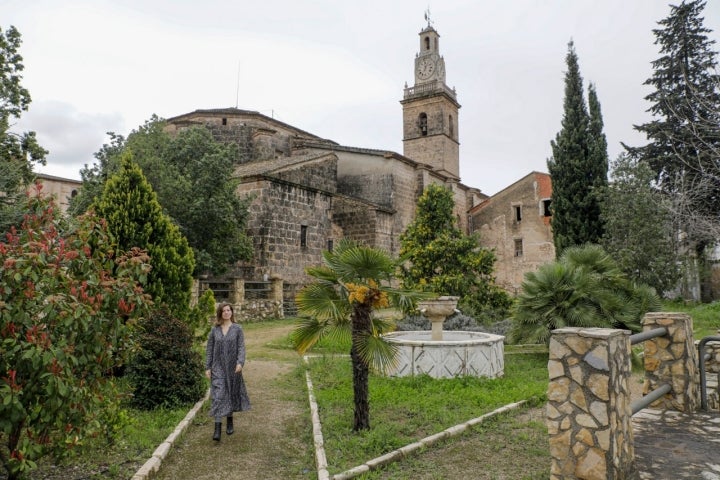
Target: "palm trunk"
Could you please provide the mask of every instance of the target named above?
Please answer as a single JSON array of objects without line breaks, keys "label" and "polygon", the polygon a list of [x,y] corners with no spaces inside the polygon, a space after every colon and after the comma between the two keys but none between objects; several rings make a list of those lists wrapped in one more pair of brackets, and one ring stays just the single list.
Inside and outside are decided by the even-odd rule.
[{"label": "palm trunk", "polygon": [[361,304],[354,307],[352,318],[352,340],[351,357],[353,377],[354,405],[354,420],[353,431],[367,430],[370,428],[369,407],[369,365],[360,357],[358,349],[358,343],[361,336],[371,334],[371,323],[370,318],[371,306]]}]

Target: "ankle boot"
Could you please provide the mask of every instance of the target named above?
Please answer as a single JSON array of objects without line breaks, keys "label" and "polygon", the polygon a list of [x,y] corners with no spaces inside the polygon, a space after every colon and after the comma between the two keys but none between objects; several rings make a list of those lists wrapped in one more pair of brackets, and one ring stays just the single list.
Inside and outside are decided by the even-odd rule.
[{"label": "ankle boot", "polygon": [[221,431],[222,423],[220,422],[216,422],[215,424],[215,428],[213,438],[214,441],[220,441],[221,435]]},{"label": "ankle boot", "polygon": [[227,435],[231,435],[234,433],[233,422],[233,418],[232,416],[228,416],[227,419],[227,424],[226,431]]}]

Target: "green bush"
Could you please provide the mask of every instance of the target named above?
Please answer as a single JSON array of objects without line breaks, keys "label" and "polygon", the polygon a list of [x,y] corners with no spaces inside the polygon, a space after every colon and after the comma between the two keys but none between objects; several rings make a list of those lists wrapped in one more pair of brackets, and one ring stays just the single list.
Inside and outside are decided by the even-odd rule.
[{"label": "green bush", "polygon": [[193,347],[193,333],[187,325],[162,309],[152,313],[141,325],[142,332],[138,338],[139,349],[128,367],[128,378],[133,389],[132,406],[141,409],[148,410],[160,407],[173,408],[199,400],[206,387],[201,356]]},{"label": "green bush", "polygon": [[537,271],[526,274],[517,303],[513,325],[508,336],[509,343],[548,343],[552,329],[567,327],[593,327],[627,329],[639,332],[642,317],[646,312],[660,310],[661,302],[653,288],[631,282],[614,261],[600,246],[589,244],[584,246],[567,248],[559,261],[544,265]]}]

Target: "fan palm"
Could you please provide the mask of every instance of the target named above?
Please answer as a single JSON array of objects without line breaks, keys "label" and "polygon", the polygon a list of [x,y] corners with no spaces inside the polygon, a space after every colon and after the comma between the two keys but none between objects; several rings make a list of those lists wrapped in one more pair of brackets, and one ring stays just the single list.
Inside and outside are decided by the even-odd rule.
[{"label": "fan palm", "polygon": [[653,289],[645,285],[631,283],[613,260],[600,246],[590,244],[567,248],[557,262],[544,265],[536,271],[526,274],[516,306],[513,325],[508,335],[509,343],[548,343],[552,330],[565,327],[586,327],[617,328],[639,331],[640,321],[645,312],[660,310],[659,298]]},{"label": "fan palm", "polygon": [[382,333],[389,331],[391,324],[372,315],[374,309],[392,306],[407,312],[413,308],[416,300],[428,294],[390,288],[390,282],[397,267],[396,263],[382,250],[361,246],[349,240],[341,240],[333,251],[323,252],[323,266],[307,268],[307,273],[316,280],[302,289],[295,298],[299,313],[303,316],[291,336],[296,350],[302,355],[325,336],[350,336],[354,399],[354,431],[369,429],[369,373],[371,369],[383,371],[395,361],[396,348],[382,339]]}]

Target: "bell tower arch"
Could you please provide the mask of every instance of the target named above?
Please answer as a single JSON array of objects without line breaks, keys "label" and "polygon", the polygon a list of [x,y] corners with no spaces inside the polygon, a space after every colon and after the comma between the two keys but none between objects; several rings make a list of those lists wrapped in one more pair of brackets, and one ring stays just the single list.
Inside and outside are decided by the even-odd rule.
[{"label": "bell tower arch", "polygon": [[411,88],[405,85],[403,98],[400,102],[403,110],[403,155],[459,179],[459,129],[458,112],[460,107],[455,90],[446,86],[445,62],[439,51],[439,35],[426,15],[429,24],[419,33],[420,41],[419,52],[415,55],[414,74],[414,84]]}]

